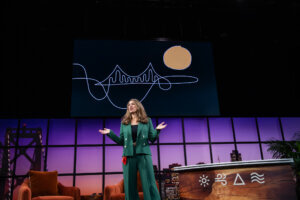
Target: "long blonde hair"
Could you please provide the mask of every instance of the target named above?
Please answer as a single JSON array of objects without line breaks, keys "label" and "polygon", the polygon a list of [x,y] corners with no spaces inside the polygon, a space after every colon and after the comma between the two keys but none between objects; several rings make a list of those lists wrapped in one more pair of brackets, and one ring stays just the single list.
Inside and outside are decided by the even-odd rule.
[{"label": "long blonde hair", "polygon": [[127,104],[127,109],[125,114],[122,118],[122,122],[120,123],[128,125],[131,122],[132,118],[131,114],[130,113],[128,107],[129,102],[132,101],[136,104],[137,108],[136,115],[137,113],[138,122],[144,123],[148,123],[148,117],[144,108],[142,104],[139,100],[135,99],[130,99]]}]

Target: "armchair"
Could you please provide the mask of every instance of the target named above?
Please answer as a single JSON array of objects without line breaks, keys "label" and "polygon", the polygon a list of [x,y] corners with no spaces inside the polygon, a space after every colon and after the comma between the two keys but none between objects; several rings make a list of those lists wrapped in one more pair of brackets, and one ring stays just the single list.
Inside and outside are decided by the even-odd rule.
[{"label": "armchair", "polygon": [[[104,196],[103,200],[125,200],[124,185],[124,181],[123,178],[120,182],[115,185],[111,185],[105,186],[104,192]],[[142,200],[144,199],[143,194],[142,184],[140,179],[140,175],[138,172],[137,177],[137,187],[138,193],[140,200]],[[158,184],[156,181],[157,188],[159,188]]]},{"label": "armchair", "polygon": [[23,183],[22,183],[18,192],[18,200],[80,200],[80,192],[79,188],[75,187],[67,187],[58,182],[57,187],[58,185],[58,195],[56,196],[40,196],[32,198],[32,195],[31,190],[29,186],[29,179],[25,179]]}]

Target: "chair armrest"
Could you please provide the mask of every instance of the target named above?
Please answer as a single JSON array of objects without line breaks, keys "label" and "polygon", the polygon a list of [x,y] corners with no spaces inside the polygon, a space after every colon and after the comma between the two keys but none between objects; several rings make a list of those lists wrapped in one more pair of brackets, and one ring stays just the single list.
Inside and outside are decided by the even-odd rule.
[{"label": "chair armrest", "polygon": [[20,187],[18,193],[18,198],[16,199],[21,200],[31,200],[32,192],[31,194],[31,189],[29,187],[27,182],[23,182]]},{"label": "chair armrest", "polygon": [[67,196],[71,196],[75,199],[73,200],[80,200],[80,189],[76,187],[69,187],[65,186],[60,183],[58,183],[58,192],[60,195]]},{"label": "chair armrest", "polygon": [[121,193],[121,189],[118,183],[117,185],[113,185],[105,186],[104,191],[104,196],[103,200],[110,200],[112,195],[115,194],[119,194]]}]

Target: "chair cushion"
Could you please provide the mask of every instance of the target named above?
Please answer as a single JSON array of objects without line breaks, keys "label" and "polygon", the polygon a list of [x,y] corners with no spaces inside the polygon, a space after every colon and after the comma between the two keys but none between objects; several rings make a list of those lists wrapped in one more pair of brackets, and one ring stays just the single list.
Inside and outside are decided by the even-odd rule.
[{"label": "chair cushion", "polygon": [[50,172],[46,172],[36,171],[30,170],[29,173],[30,185],[29,183],[32,193],[32,197],[42,196],[57,195],[58,195],[58,190],[57,183],[58,185],[57,176],[57,171]]},{"label": "chair cushion", "polygon": [[[125,193],[121,193],[117,194],[114,194],[110,196],[110,200],[125,200]],[[139,198],[140,200],[144,200],[143,193],[144,192],[138,192]]]},{"label": "chair cushion", "polygon": [[74,200],[74,198],[70,196],[40,196],[32,198],[32,200]]},{"label": "chair cushion", "polygon": [[118,194],[114,194],[110,196],[110,200],[125,200],[125,193],[120,193]]}]

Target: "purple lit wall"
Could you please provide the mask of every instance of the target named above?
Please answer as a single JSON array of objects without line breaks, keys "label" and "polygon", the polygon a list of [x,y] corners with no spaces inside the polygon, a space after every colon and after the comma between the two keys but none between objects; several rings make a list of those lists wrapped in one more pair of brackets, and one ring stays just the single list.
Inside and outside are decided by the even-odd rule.
[{"label": "purple lit wall", "polygon": [[103,142],[103,136],[99,133],[99,129],[103,129],[103,120],[97,119],[80,119],[79,121],[78,119],[77,132],[77,144],[102,144]]},{"label": "purple lit wall", "polygon": [[18,120],[12,119],[0,119],[0,139],[1,145],[4,145],[5,143],[5,139],[6,129],[9,128],[17,128],[18,126]]},{"label": "purple lit wall", "polygon": [[281,119],[283,130],[285,137],[286,140],[292,140],[296,138],[294,138],[295,134],[298,134],[298,138],[299,140],[300,132],[300,127],[299,129],[300,121],[300,117],[296,118],[281,118]]},{"label": "purple lit wall", "polygon": [[[31,162],[30,161],[26,156],[22,155],[17,159],[16,166],[16,170],[15,174],[18,175],[23,175],[27,173],[31,166]],[[27,155],[31,158],[33,158],[33,156],[35,148],[31,147],[33,148],[28,148],[26,151],[26,155]],[[41,165],[41,170],[45,169],[44,168],[44,162],[42,162]],[[18,152],[20,152],[20,150],[22,149],[18,148]]]},{"label": "purple lit wall", "polygon": [[[24,119],[20,121],[20,126],[26,125],[26,128],[41,128],[42,132],[42,144],[44,145],[46,144],[47,126],[48,120],[46,119]],[[29,144],[32,140],[33,139],[19,138],[19,145],[29,145]]]},{"label": "purple lit wall", "polygon": [[103,158],[102,153],[102,147],[78,147],[77,149],[77,153],[76,172],[79,173],[86,173],[101,172],[103,171],[102,166],[102,162]]},{"label": "purple lit wall", "polygon": [[166,123],[168,128],[162,131],[161,132],[159,138],[160,143],[182,143],[183,141],[182,126],[181,119],[179,118],[159,118],[158,121],[158,123],[164,122]]},{"label": "purple lit wall", "polygon": [[74,167],[74,147],[48,147],[48,152],[47,163],[48,171],[52,171],[56,170],[60,173],[73,173]]},{"label": "purple lit wall", "polygon": [[234,123],[234,128],[237,142],[252,141],[258,141],[258,136],[257,132],[256,123],[254,118],[235,118],[233,119]]},{"label": "purple lit wall", "polygon": [[107,146],[105,152],[105,166],[106,172],[122,172],[122,159],[123,147],[119,146]]},{"label": "purple lit wall", "polygon": [[232,142],[233,140],[233,136],[231,120],[230,118],[210,118],[209,121],[210,127],[211,141],[214,142]]},{"label": "purple lit wall", "polygon": [[187,165],[194,165],[198,163],[211,163],[210,158],[210,154],[209,145],[186,145],[187,157]]},{"label": "purple lit wall", "polygon": [[282,137],[280,127],[279,119],[274,117],[275,118],[258,118],[259,131],[260,133],[261,141],[278,140],[282,140]]},{"label": "purple lit wall", "polygon": [[[119,119],[108,119],[107,121],[106,119],[105,127],[102,128],[107,128],[112,130],[115,134],[119,136],[120,134],[120,126],[121,120]],[[106,144],[114,144],[116,143],[109,138],[110,137],[104,137],[106,138],[105,140]]]},{"label": "purple lit wall", "polygon": [[[227,118],[213,117],[203,118],[152,118],[152,123],[156,128],[156,120],[159,124],[164,121],[168,124],[167,128],[161,131],[158,142],[150,145],[152,156],[153,164],[162,171],[170,165],[176,163],[183,165],[194,165],[198,163],[207,163],[230,162],[230,153],[236,148],[242,155],[242,160],[249,160],[272,159],[272,154],[266,150],[269,148],[266,142],[273,139],[280,140],[293,140],[295,133],[300,134],[300,118],[292,118],[286,117],[282,118],[274,117],[263,118],[241,117]],[[16,128],[25,124],[27,128],[41,128],[43,147],[46,152],[46,162],[48,171],[58,170],[59,174],[59,181],[68,186],[75,185],[80,188],[82,195],[89,195],[93,193],[103,193],[103,185],[109,185],[116,184],[123,179],[121,161],[123,148],[117,145],[109,138],[100,134],[98,130],[105,127],[112,129],[118,136],[120,129],[120,119],[112,119],[24,119],[20,120],[12,119],[0,119],[0,142],[3,147],[6,128]],[[16,148],[18,152],[22,149],[26,149],[26,153],[32,157],[35,149],[34,145],[27,148],[27,146],[31,140],[19,137],[19,147],[11,146],[10,151],[10,159],[14,159]],[[15,175],[25,175],[32,165],[25,156],[21,156],[17,159]],[[42,160],[41,167],[44,168],[44,160]],[[47,139],[47,130],[49,130],[48,135],[48,142]],[[13,164],[10,169],[13,170]],[[3,152],[4,148],[0,148]]]},{"label": "purple lit wall", "polygon": [[231,160],[230,153],[235,149],[233,144],[213,144],[212,146],[213,162],[216,163],[225,162],[229,162]]},{"label": "purple lit wall", "polygon": [[242,160],[261,160],[260,149],[259,144],[237,144],[237,149],[242,156]]},{"label": "purple lit wall", "polygon": [[54,120],[50,120],[49,135],[49,139],[48,144],[51,145],[66,145],[73,144],[74,146],[75,138],[75,120],[73,119],[56,119]]},{"label": "purple lit wall", "polygon": [[267,151],[268,147],[268,145],[266,144],[262,144],[262,148],[263,154],[264,159],[272,159],[272,153]]},{"label": "purple lit wall", "polygon": [[208,136],[207,119],[205,118],[185,118],[184,121],[185,139],[186,142],[207,142],[209,141]]},{"label": "purple lit wall", "polygon": [[169,168],[169,165],[175,163],[177,163],[181,165],[184,165],[184,156],[183,145],[161,145],[160,148],[160,153],[161,169],[165,168]]}]

